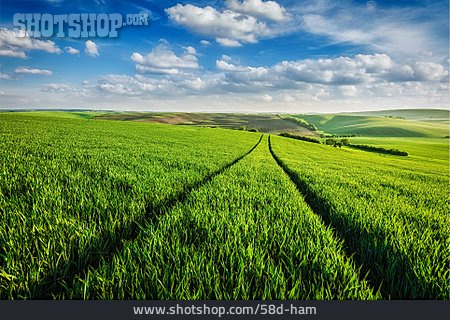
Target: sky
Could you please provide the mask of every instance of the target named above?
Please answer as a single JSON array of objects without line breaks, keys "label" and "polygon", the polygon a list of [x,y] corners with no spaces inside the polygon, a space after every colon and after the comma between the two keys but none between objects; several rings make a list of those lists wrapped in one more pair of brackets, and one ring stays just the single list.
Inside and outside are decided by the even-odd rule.
[{"label": "sky", "polygon": [[[410,0],[396,1],[361,1],[227,0],[173,1],[135,0],[131,1],[79,0],[0,0],[0,109],[89,109],[131,111],[279,112],[306,113],[360,111],[385,109],[418,108],[449,108],[449,1]],[[17,13],[47,13],[55,15],[79,13],[92,13],[148,14],[149,25],[124,26],[118,30],[118,37],[93,37],[81,38],[59,37],[39,37],[17,30],[12,17]]]}]

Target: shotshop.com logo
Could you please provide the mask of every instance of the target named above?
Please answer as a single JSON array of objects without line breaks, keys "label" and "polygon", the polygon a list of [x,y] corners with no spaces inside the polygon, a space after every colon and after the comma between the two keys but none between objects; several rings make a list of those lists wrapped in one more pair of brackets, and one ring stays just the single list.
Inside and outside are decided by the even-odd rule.
[{"label": "shotshop.com logo", "polygon": [[103,13],[99,14],[91,13],[54,15],[46,13],[45,14],[35,13],[16,13],[13,17],[13,23],[19,36],[40,37],[52,37],[56,35],[56,37],[84,38],[99,37],[118,37],[118,31],[121,27],[129,25],[136,26],[149,25],[149,14],[145,13],[131,14],[127,14],[124,19],[123,14],[115,13],[107,14]]}]

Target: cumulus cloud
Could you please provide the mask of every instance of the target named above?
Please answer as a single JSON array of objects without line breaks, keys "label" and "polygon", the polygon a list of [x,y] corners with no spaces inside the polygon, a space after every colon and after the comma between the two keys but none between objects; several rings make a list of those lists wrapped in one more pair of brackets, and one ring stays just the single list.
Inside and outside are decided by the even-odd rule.
[{"label": "cumulus cloud", "polygon": [[225,46],[239,46],[244,43],[257,43],[259,38],[271,36],[273,33],[266,23],[259,20],[252,16],[243,14],[230,10],[225,10],[221,12],[210,6],[202,8],[189,4],[183,5],[178,3],[176,6],[166,9],[170,19],[180,25],[200,34],[214,37],[217,42]]},{"label": "cumulus cloud", "polygon": [[[218,7],[187,4],[174,5],[166,10],[169,19],[175,24],[201,35],[198,39],[201,46],[208,46],[214,41],[223,46],[238,47],[289,32],[309,33],[320,38],[318,42],[326,45],[345,44],[339,48],[353,52],[359,47],[364,52],[379,53],[318,59],[289,60],[267,65],[244,64],[227,56],[218,57],[213,70],[203,70],[199,64],[200,55],[194,47],[174,48],[165,43],[158,45],[148,52],[134,52],[131,57],[137,71],[136,75],[108,75],[82,84],[76,89],[74,85],[52,83],[37,87],[37,91],[47,92],[42,96],[51,97],[53,92],[60,102],[68,95],[110,97],[115,104],[117,95],[125,97],[123,101],[149,101],[155,97],[162,100],[177,96],[182,102],[197,94],[206,105],[215,100],[226,106],[227,98],[239,100],[241,106],[250,101],[256,101],[256,106],[279,103],[306,105],[314,102],[327,101],[330,105],[360,101],[371,101],[366,105],[399,106],[428,106],[448,103],[448,30],[441,27],[448,18],[441,5],[413,6],[387,6],[370,0],[362,3],[320,0],[299,3],[294,1],[283,2],[284,8],[279,0],[228,0]],[[0,55],[26,59],[32,49],[56,54],[62,52],[55,43],[28,37],[16,37],[15,31],[0,27]],[[19,66],[15,72],[0,73],[0,79],[17,78],[17,74],[36,74],[51,75],[51,71]],[[84,48],[64,47],[64,53],[77,54],[84,50],[88,55],[99,56],[99,50],[96,44],[89,40]],[[30,101],[36,98],[30,94]]]},{"label": "cumulus cloud", "polygon": [[359,61],[366,71],[370,73],[379,73],[392,68],[394,64],[390,56],[386,54],[381,54],[375,53],[377,54],[367,55],[359,54],[355,56],[356,61]]},{"label": "cumulus cloud", "polygon": [[136,63],[136,71],[139,73],[173,74],[179,74],[184,69],[199,69],[196,49],[191,46],[184,48],[185,52],[180,55],[175,54],[169,47],[168,44],[163,42],[157,46],[150,52],[146,55],[135,52],[131,55],[131,60]]},{"label": "cumulus cloud", "polygon": [[[191,101],[190,97],[197,96],[202,97],[196,101],[195,108],[200,108],[206,105],[210,107],[230,103],[223,107],[228,110],[242,110],[237,106],[244,106],[250,110],[261,111],[262,104],[270,104],[274,107],[289,108],[300,105],[311,111],[317,111],[317,107],[333,111],[338,104],[341,108],[360,110],[369,104],[371,108],[375,106],[384,107],[388,106],[397,107],[419,107],[425,103],[429,106],[439,107],[448,100],[448,83],[409,81],[394,83],[383,80],[347,85],[296,82],[296,86],[291,86],[284,83],[285,79],[273,78],[271,68],[254,67],[251,72],[229,72],[234,75],[256,74],[265,69],[269,76],[265,82],[240,81],[236,78],[215,76],[211,79],[207,76],[183,77],[176,80],[164,77],[160,78],[148,77],[141,75],[132,76],[122,75],[111,75],[104,77],[95,85],[94,90],[98,91],[100,96],[110,99],[119,96],[127,97],[131,99],[154,99],[158,97],[160,103],[169,96],[177,101]],[[234,99],[231,103],[230,96]]]},{"label": "cumulus cloud", "polygon": [[146,55],[134,53],[131,58],[136,64],[137,71],[151,75],[137,74],[133,76],[116,74],[104,75],[96,81],[83,83],[82,87],[77,90],[58,84],[49,84],[41,91],[74,94],[86,97],[104,97],[116,102],[119,96],[136,101],[148,101],[154,99],[161,101],[168,99],[189,99],[194,96],[201,97],[200,101],[227,101],[228,97],[236,97],[236,101],[241,99],[241,105],[254,102],[257,109],[260,103],[275,106],[280,103],[290,105],[300,104],[310,106],[315,103],[329,104],[332,109],[336,103],[346,107],[358,101],[370,101],[371,106],[397,102],[403,100],[416,105],[424,101],[431,101],[429,105],[435,106],[448,98],[447,88],[448,70],[440,64],[418,61],[400,62],[385,54],[359,55],[329,59],[307,59],[292,61],[282,61],[270,66],[256,66],[242,65],[230,56],[222,55],[216,62],[216,69],[205,72],[199,72],[200,67],[197,60],[197,51],[192,47],[185,47],[181,53],[175,53],[166,42],[158,45]]},{"label": "cumulus cloud", "polygon": [[122,95],[131,97],[136,96],[158,97],[162,98],[166,97],[195,95],[199,94],[203,95],[211,90],[220,90],[220,76],[214,75],[206,75],[200,76],[188,73],[182,73],[177,75],[157,75],[147,76],[140,74],[133,76],[112,74],[101,77],[94,86],[95,90],[103,94],[116,95]]},{"label": "cumulus cloud", "polygon": [[[346,1],[328,1],[320,0],[310,1],[296,5],[291,2],[289,7],[285,8],[275,1],[253,0],[226,0],[224,8],[215,8],[211,6],[202,7],[189,4],[178,4],[165,10],[171,20],[175,23],[201,35],[212,37],[216,42],[223,46],[236,47],[251,43],[256,43],[261,39],[270,38],[283,34],[298,32],[306,32],[321,36],[331,44],[340,43],[363,46],[374,51],[388,54],[397,58],[414,58],[421,54],[427,57],[433,57],[433,62],[440,61],[443,57],[448,56],[448,45],[442,45],[443,41],[449,43],[441,22],[448,20],[442,7],[437,5],[429,5],[425,7],[416,7],[378,6],[375,1],[368,1],[362,4],[357,4]],[[438,17],[434,20],[429,20],[430,16]]]},{"label": "cumulus cloud", "polygon": [[[189,100],[196,107],[208,105],[212,112],[215,106],[221,106],[226,110],[238,110],[244,106],[246,110],[263,111],[264,105],[268,106],[266,111],[272,111],[276,108],[294,108],[299,105],[315,112],[319,106],[325,110],[335,111],[337,105],[345,110],[380,106],[385,107],[441,107],[448,104],[448,67],[441,64],[417,60],[400,60],[385,54],[361,54],[325,59],[307,59],[279,62],[269,66],[241,64],[235,57],[223,55],[216,60],[216,69],[203,72],[199,64],[197,50],[192,47],[185,47],[178,50],[171,47],[166,41],[153,48],[148,54],[135,53],[130,57],[136,65],[137,74],[133,76],[129,75],[111,74],[83,83],[77,87],[69,84],[49,83],[39,89],[45,97],[53,97],[55,101],[68,100],[68,96],[84,101],[97,99],[102,106],[115,106],[120,102],[132,107],[141,105],[149,102],[162,104],[171,98],[174,106]],[[40,74],[34,70],[26,72]],[[146,75],[140,73],[152,73]]]},{"label": "cumulus cloud", "polygon": [[50,70],[33,68],[25,67],[19,67],[15,69],[14,72],[18,74],[28,74],[39,75],[50,76],[52,75],[52,71]]},{"label": "cumulus cloud", "polygon": [[448,80],[448,71],[443,65],[435,63],[429,62],[420,61],[416,61],[409,64],[395,65],[385,73],[384,77],[389,81],[395,82],[408,81],[439,81]]},{"label": "cumulus cloud", "polygon": [[244,71],[248,69],[245,67],[237,66],[226,61],[222,59],[220,60],[216,60],[216,67],[221,70],[226,71]]},{"label": "cumulus cloud", "polygon": [[87,40],[85,43],[85,53],[89,55],[90,56],[94,57],[99,56],[99,53],[97,45],[92,41],[91,40]]},{"label": "cumulus cloud", "polygon": [[399,64],[394,62],[390,56],[383,54],[363,55],[359,54],[353,57],[341,57],[330,59],[309,59],[294,61],[283,61],[271,67],[254,67],[237,65],[223,59],[216,61],[216,68],[227,73],[227,77],[231,82],[252,83],[259,82],[279,87],[293,85],[293,83],[314,83],[326,85],[343,85],[347,86],[380,81],[398,82],[407,81],[442,81],[448,79],[448,70],[440,64],[418,61],[407,64]]},{"label": "cumulus cloud", "polygon": [[79,50],[69,46],[67,47],[65,47],[66,54],[67,53],[73,55],[77,55],[81,52]]},{"label": "cumulus cloud", "polygon": [[272,71],[290,80],[302,82],[329,84],[352,84],[366,81],[370,78],[365,71],[355,60],[348,57],[341,57],[333,59],[325,59],[311,60],[311,59],[296,61],[284,61],[274,66]]},{"label": "cumulus cloud", "polygon": [[232,58],[226,55],[222,55],[221,59],[217,60],[216,61],[216,66],[219,70],[226,71],[247,71],[251,70],[251,67],[241,66],[233,63]]},{"label": "cumulus cloud", "polygon": [[195,56],[197,53],[196,49],[194,47],[190,46],[184,48],[189,55]]},{"label": "cumulus cloud", "polygon": [[8,80],[12,78],[7,74],[1,73],[0,71],[0,80]]},{"label": "cumulus cloud", "polygon": [[117,75],[113,74],[104,76],[100,79],[95,87],[98,90],[104,93],[111,94],[115,94],[129,96],[135,96],[153,92],[157,90],[166,90],[171,84],[170,80],[164,79],[153,79],[145,77],[141,75],[132,76],[126,75]]},{"label": "cumulus cloud", "polygon": [[268,19],[279,22],[288,20],[290,17],[287,13],[285,8],[284,8],[274,1],[250,0],[243,0],[242,2],[237,0],[227,0],[227,6],[234,11]]},{"label": "cumulus cloud", "polygon": [[440,64],[429,62],[425,62],[417,61],[412,66],[413,71],[414,69],[415,80],[420,81],[438,81],[448,77],[448,71]]},{"label": "cumulus cloud", "polygon": [[27,57],[25,53],[26,52],[21,51],[17,51],[12,49],[0,49],[0,56],[6,56],[10,57],[19,58],[25,59]]},{"label": "cumulus cloud", "polygon": [[44,41],[30,37],[26,32],[17,30],[12,30],[5,28],[0,28],[0,56],[5,56],[24,59],[27,58],[26,52],[33,50],[38,50],[57,54],[61,53],[61,49],[52,41],[48,40]]}]

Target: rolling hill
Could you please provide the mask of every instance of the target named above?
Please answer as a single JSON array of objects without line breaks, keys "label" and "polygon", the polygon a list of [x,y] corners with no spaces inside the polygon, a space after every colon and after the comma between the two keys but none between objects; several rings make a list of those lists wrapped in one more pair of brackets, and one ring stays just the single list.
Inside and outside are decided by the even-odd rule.
[{"label": "rolling hill", "polygon": [[[441,138],[448,135],[449,128],[448,121],[438,117],[442,116],[447,111],[439,109],[436,113],[430,112],[430,118],[436,119],[431,121],[418,120],[399,118],[392,118],[384,116],[377,116],[361,114],[357,113],[353,114],[335,114],[313,115],[297,115],[296,117],[301,118],[313,124],[320,130],[326,133],[341,135],[345,135],[349,134],[353,135],[375,137],[430,137]],[[415,114],[416,119],[422,114],[424,116],[423,111]],[[411,118],[415,116],[412,112],[408,114]],[[405,115],[407,113],[396,113]]]},{"label": "rolling hill", "polygon": [[106,113],[96,117],[96,119],[111,120],[119,120],[143,122],[183,125],[207,127],[216,127],[228,129],[243,130],[255,129],[262,132],[277,134],[283,132],[287,132],[305,135],[317,135],[317,134],[293,122],[286,120],[275,114],[244,114],[222,113]]},{"label": "rolling hill", "polygon": [[405,118],[410,120],[427,121],[449,121],[450,111],[442,109],[398,109],[394,110],[384,110],[363,112],[349,113],[351,114],[365,116],[390,117],[400,117]]}]

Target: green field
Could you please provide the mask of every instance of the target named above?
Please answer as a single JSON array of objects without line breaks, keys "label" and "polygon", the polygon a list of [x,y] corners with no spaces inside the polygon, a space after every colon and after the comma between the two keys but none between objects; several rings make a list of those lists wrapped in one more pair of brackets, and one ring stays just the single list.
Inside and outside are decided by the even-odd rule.
[{"label": "green field", "polygon": [[441,161],[445,164],[448,164],[449,152],[449,140],[445,138],[419,138],[397,137],[354,137],[349,139],[352,143],[359,144],[363,144],[386,147],[389,148],[394,148],[403,150],[409,153],[411,158],[420,158],[428,163],[432,162]]},{"label": "green field", "polygon": [[[158,123],[206,127],[216,127],[239,130],[255,129],[261,132],[276,134],[284,132],[307,136],[317,136],[321,133],[340,135],[353,135],[365,137],[441,138],[448,136],[450,115],[448,110],[420,110],[398,110],[363,112],[340,114],[296,115],[256,114],[196,113],[153,113],[145,112],[123,113],[113,112],[99,113],[94,115],[96,119]],[[290,117],[303,119],[317,127],[318,132],[309,130],[293,121],[289,121]]]},{"label": "green field", "polygon": [[450,253],[448,245],[450,238],[448,232],[449,219],[447,205],[448,171],[448,163],[430,163],[422,159],[405,159],[394,156],[382,156],[350,149],[336,150],[327,146],[320,146],[285,138],[273,137],[273,150],[280,163],[292,177],[314,211],[322,215],[325,221],[335,228],[338,235],[344,239],[350,251],[355,254],[355,260],[367,271],[374,282],[382,284],[382,294],[394,298],[414,298],[425,297],[444,298],[448,296],[448,279],[450,274],[448,265]]},{"label": "green field", "polygon": [[351,114],[356,115],[367,116],[390,117],[399,117],[411,120],[428,121],[449,121],[449,110],[441,109],[399,109],[395,110],[382,110],[378,111],[356,112]]},{"label": "green field", "polygon": [[208,124],[191,115],[188,123],[160,124],[181,114],[160,115],[164,121],[148,121],[147,113],[131,119],[129,114],[78,112],[4,112],[0,117],[0,299],[357,299],[449,299],[449,267],[448,164],[448,123],[441,119],[435,122],[359,115],[297,115],[330,134],[359,132],[352,142],[406,150],[410,155],[402,157],[328,146],[260,133],[204,127],[221,125],[231,129],[239,129],[238,125],[260,122],[259,126],[272,133],[285,132],[287,127],[296,124],[272,114],[269,126],[262,117],[235,115],[211,115]]},{"label": "green field", "polygon": [[[447,112],[446,120],[441,118],[442,114],[446,111],[439,110],[434,112],[429,113],[436,116],[430,120],[417,120],[424,114],[419,112],[415,118],[412,112],[408,113],[411,119],[389,118],[384,116],[366,115],[364,113],[346,114],[312,115],[297,115],[298,118],[304,119],[317,126],[318,129],[329,134],[344,135],[353,135],[373,137],[417,137],[424,138],[428,137],[435,138],[443,138],[448,135],[449,127],[449,117]],[[393,114],[407,114],[399,112]]]},{"label": "green field", "polygon": [[295,133],[305,135],[316,135],[315,133],[303,127],[291,122],[276,114],[242,114],[220,113],[140,113],[137,112],[133,113],[105,113],[96,116],[96,119],[109,120],[115,120],[144,122],[170,124],[205,127],[215,127],[238,130],[248,130],[255,129],[261,132],[276,134],[283,132]]}]

